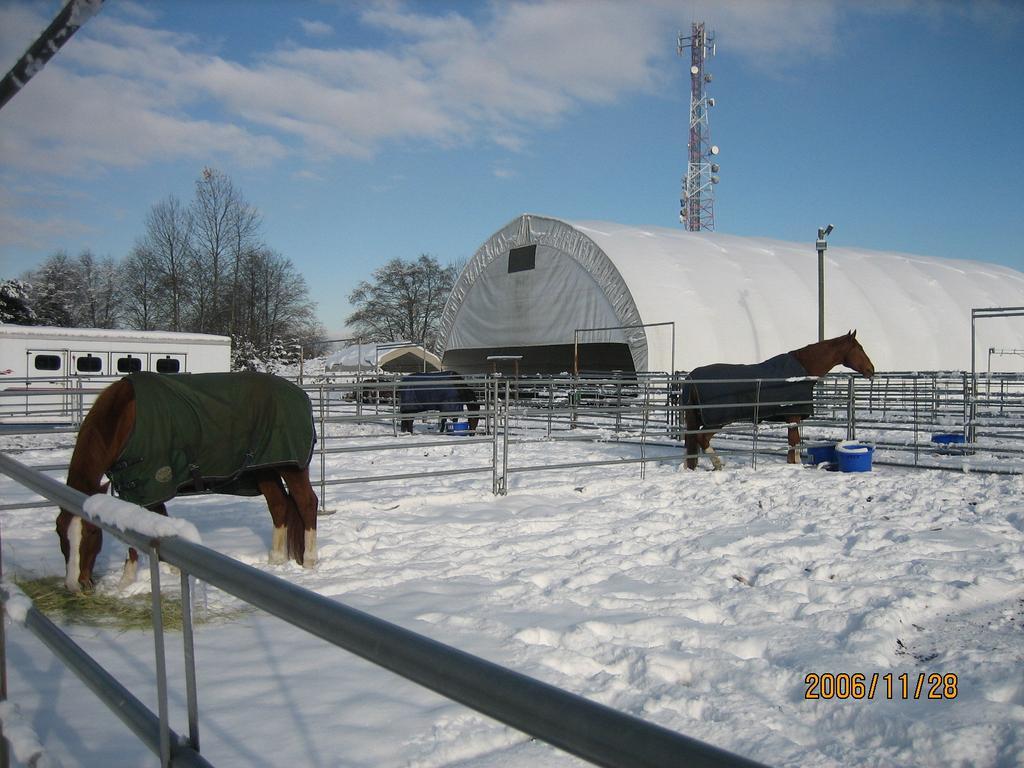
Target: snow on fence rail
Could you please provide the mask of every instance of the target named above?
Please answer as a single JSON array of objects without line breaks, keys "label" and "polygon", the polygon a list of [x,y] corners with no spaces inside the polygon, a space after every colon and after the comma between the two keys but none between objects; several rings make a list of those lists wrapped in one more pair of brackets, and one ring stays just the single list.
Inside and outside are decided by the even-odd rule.
[{"label": "snow on fence rail", "polygon": [[[146,520],[151,514],[139,507],[137,523],[127,514],[117,514],[116,528],[89,514],[85,507],[89,497],[0,453],[0,470],[17,481],[150,555],[159,716],[153,714],[59,629],[33,607],[25,611],[25,625],[58,655],[145,744],[161,757],[161,765],[210,766],[199,753],[199,726],[192,635],[190,579],[198,578],[305,631],[492,718],[594,764],[605,766],[760,766],[756,762],[597,703],[487,661],[352,608],[247,565],[179,536],[155,537]],[[175,734],[169,726],[167,683],[160,603],[159,559],[181,570],[185,666],[189,727],[187,739]],[[6,608],[11,590],[0,590]]]}]

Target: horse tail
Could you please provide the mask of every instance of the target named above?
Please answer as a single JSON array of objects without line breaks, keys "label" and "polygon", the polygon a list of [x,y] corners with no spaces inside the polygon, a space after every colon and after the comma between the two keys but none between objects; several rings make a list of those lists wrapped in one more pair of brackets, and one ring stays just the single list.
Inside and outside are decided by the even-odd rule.
[{"label": "horse tail", "polygon": [[301,565],[305,562],[305,529],[302,517],[295,502],[290,493],[286,493],[286,509],[285,518],[287,555]]},{"label": "horse tail", "polygon": [[684,408],[684,421],[688,429],[700,429],[699,408],[700,400],[697,383],[689,376],[683,382],[680,401]]},{"label": "horse tail", "polygon": [[681,421],[684,427],[683,438],[685,449],[686,466],[690,469],[696,469],[700,448],[698,432],[701,428],[699,409],[700,400],[697,385],[690,375],[684,380],[680,389],[679,403],[683,410]]}]

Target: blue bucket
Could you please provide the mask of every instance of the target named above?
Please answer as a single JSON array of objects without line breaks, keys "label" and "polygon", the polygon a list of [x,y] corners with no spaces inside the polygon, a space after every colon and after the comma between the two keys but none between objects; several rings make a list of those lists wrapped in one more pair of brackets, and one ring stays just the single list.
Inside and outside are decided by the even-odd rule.
[{"label": "blue bucket", "polygon": [[839,470],[843,472],[871,472],[874,447],[854,441],[843,441],[836,445],[836,454]]},{"label": "blue bucket", "polygon": [[469,423],[460,421],[452,423],[451,432],[455,434],[459,434],[461,433],[464,437],[469,431]]},{"label": "blue bucket", "polygon": [[815,466],[822,464],[836,463],[836,448],[835,443],[821,443],[808,445],[805,451],[808,464]]}]

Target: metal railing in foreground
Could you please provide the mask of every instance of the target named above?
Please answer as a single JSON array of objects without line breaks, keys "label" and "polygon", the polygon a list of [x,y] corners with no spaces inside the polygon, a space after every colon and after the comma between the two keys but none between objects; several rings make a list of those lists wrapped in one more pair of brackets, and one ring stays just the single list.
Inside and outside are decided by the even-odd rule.
[{"label": "metal railing in foreground", "polygon": [[[440,694],[569,753],[600,766],[756,766],[760,764],[510,670],[329,599],[199,545],[177,537],[152,539],[136,530],[118,530],[102,526],[131,545],[150,551],[154,612],[154,635],[161,636],[158,558],[182,569],[183,607],[191,591],[183,589],[192,575],[289,623]],[[86,496],[0,453],[0,471],[54,502],[94,522],[82,509]],[[156,639],[161,753],[164,765],[178,764],[185,747],[170,748],[162,642]],[[191,621],[186,622],[186,684],[189,688],[190,744],[198,754],[198,721],[194,722],[194,668],[191,650]],[[103,677],[96,684],[106,693],[102,697],[110,706],[111,681]],[[149,733],[150,725],[133,730]]]}]

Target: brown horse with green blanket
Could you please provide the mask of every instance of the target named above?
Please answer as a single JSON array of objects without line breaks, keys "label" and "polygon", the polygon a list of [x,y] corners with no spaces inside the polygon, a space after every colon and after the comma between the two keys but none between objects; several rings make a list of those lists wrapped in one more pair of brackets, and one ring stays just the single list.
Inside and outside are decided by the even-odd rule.
[{"label": "brown horse with green blanket", "polygon": [[700,450],[709,456],[715,469],[721,469],[721,461],[710,444],[713,434],[727,424],[737,421],[785,421],[791,425],[788,430],[788,463],[798,463],[799,425],[802,419],[812,415],[813,388],[819,378],[841,364],[867,377],[874,376],[874,366],[856,337],[856,330],[845,335],[812,344],[753,365],[714,364],[694,369],[687,378],[683,388],[686,428],[685,439],[687,468],[696,469]]},{"label": "brown horse with green blanket", "polygon": [[[90,495],[105,492],[104,473],[120,498],[166,515],[164,503],[177,495],[206,492],[265,496],[274,524],[270,562],[283,562],[289,556],[308,568],[316,561],[316,514],[318,499],[309,482],[308,466],[316,439],[309,398],[302,389],[283,379],[262,373],[229,373],[170,375],[138,372],[113,383],[99,395],[81,426],[67,476],[67,485]],[[92,585],[93,568],[102,544],[102,529],[62,508],[55,524],[67,567],[65,585],[73,592]],[[130,548],[124,579],[133,579],[137,553]]]}]

